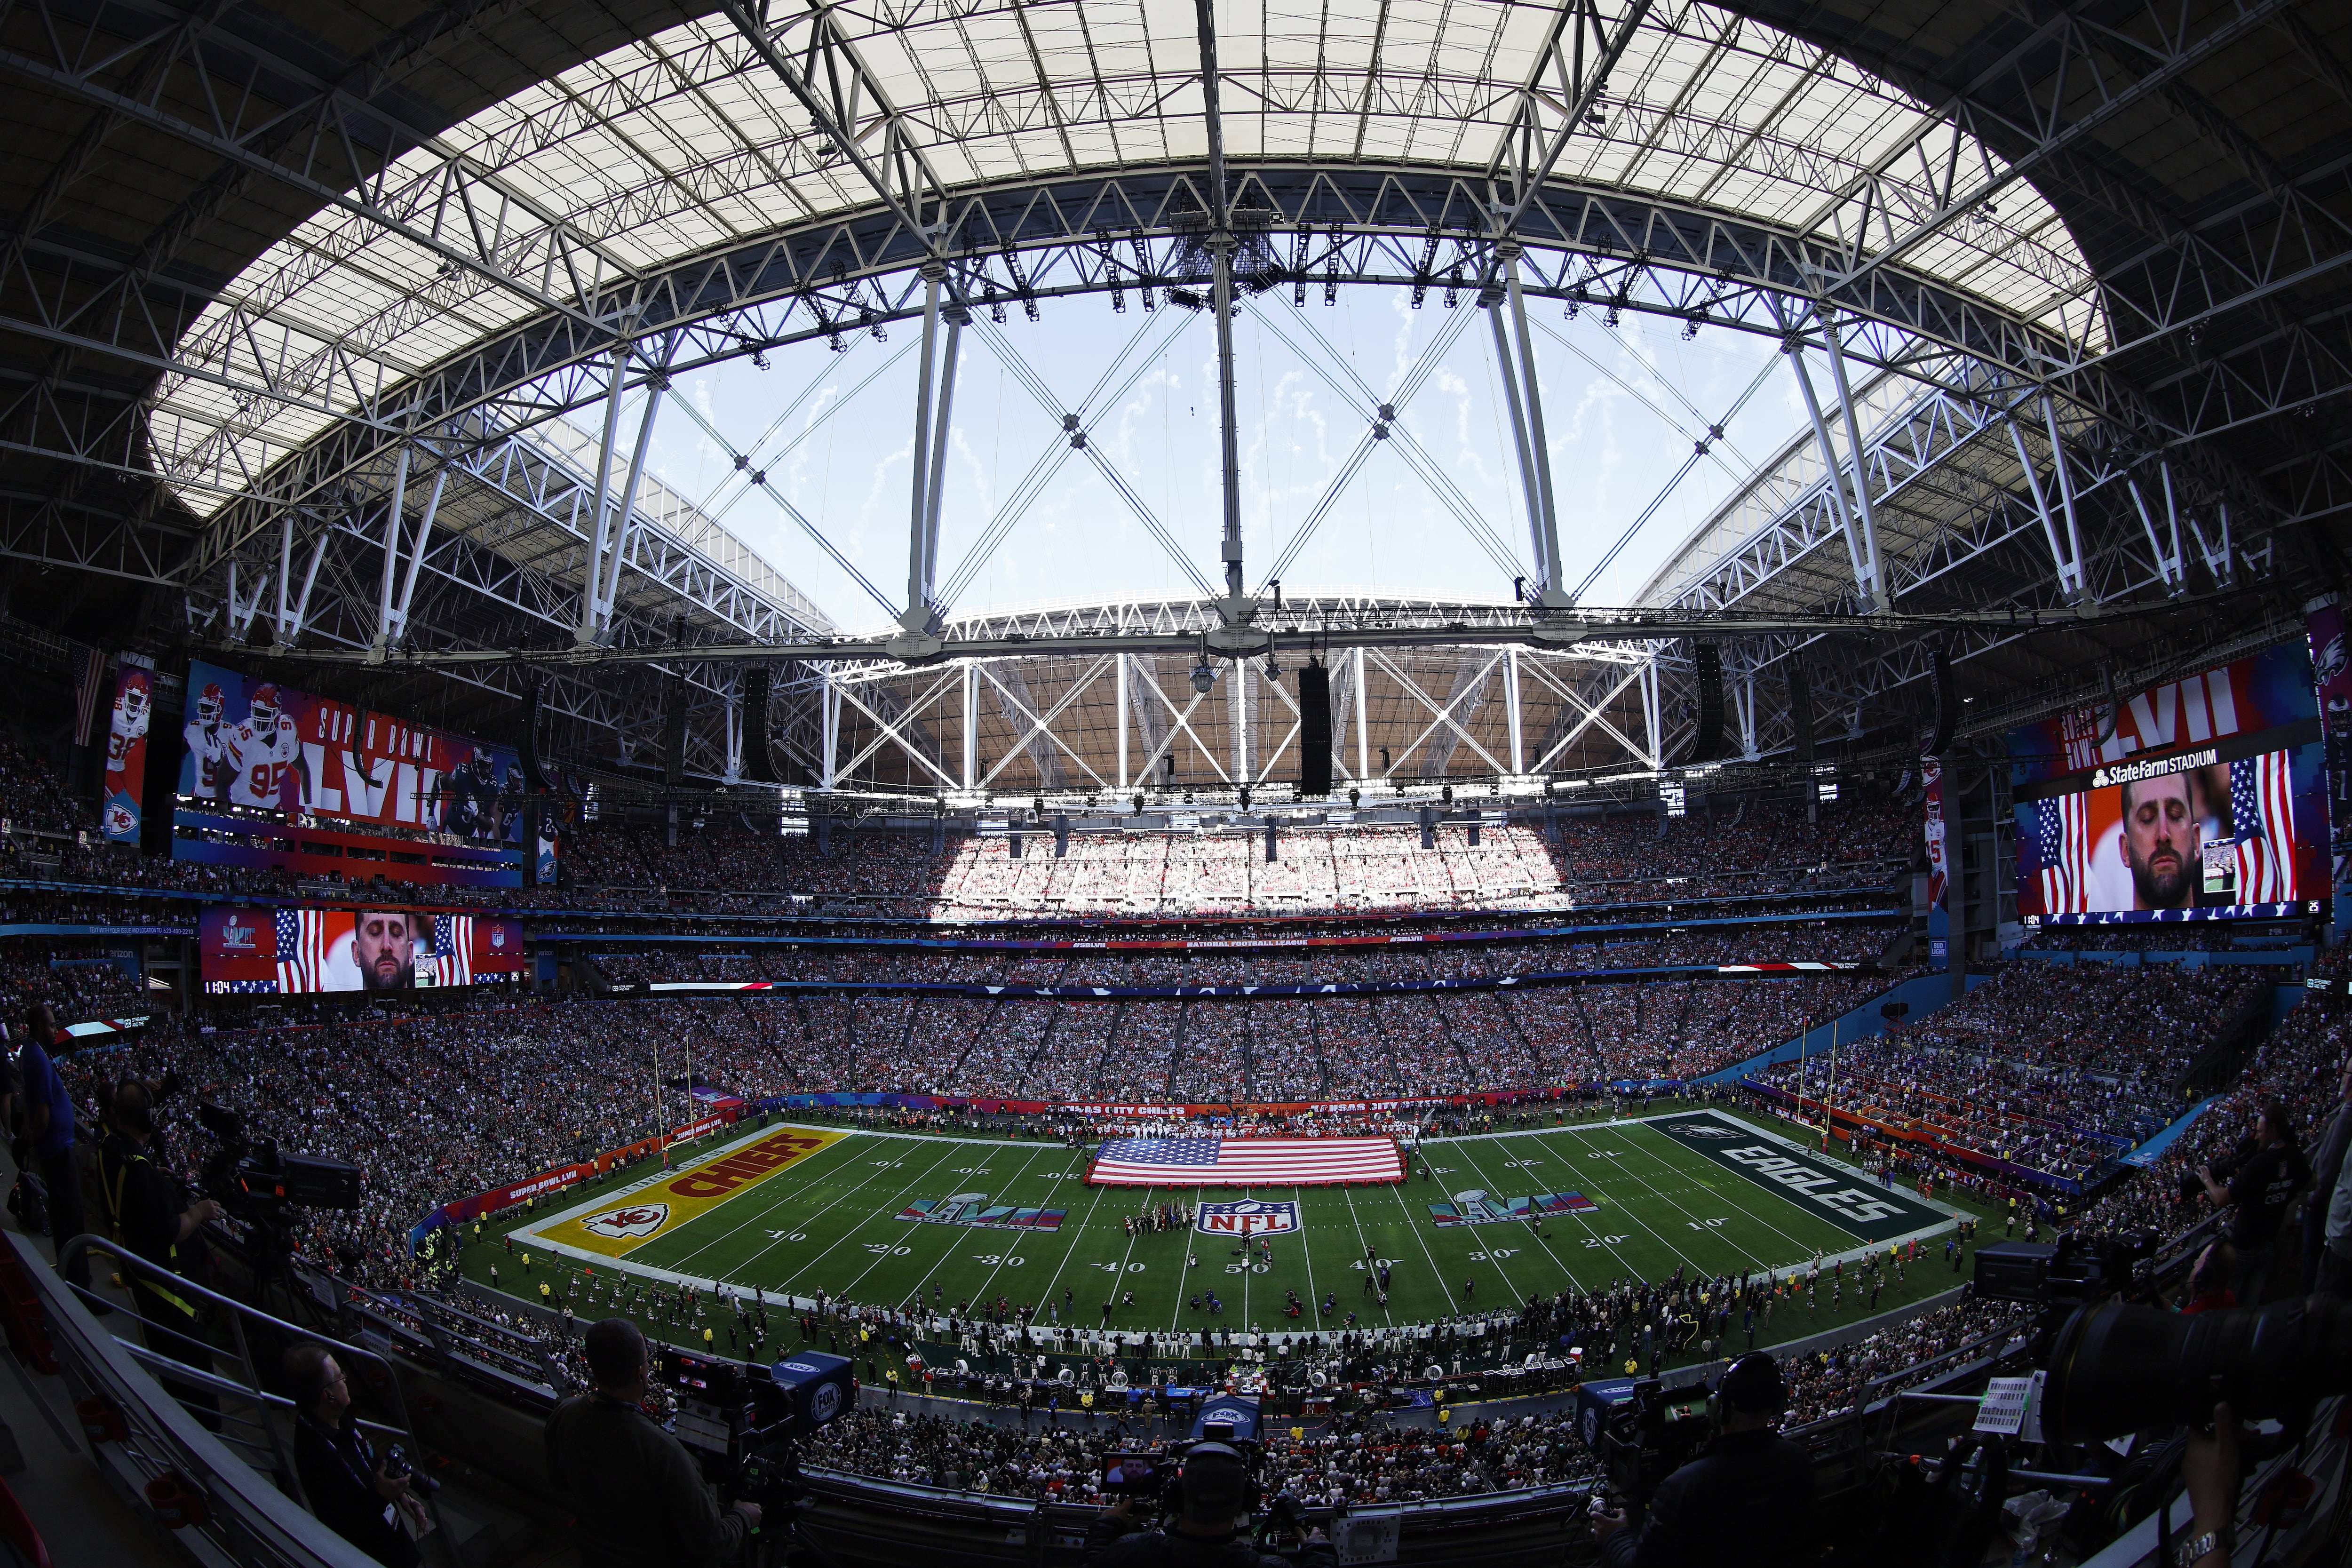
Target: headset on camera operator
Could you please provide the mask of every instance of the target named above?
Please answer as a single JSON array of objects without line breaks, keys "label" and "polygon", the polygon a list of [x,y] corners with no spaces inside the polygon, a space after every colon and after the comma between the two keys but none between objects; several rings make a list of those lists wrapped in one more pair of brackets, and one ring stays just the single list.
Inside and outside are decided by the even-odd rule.
[{"label": "headset on camera operator", "polygon": [[[156,1148],[155,1106],[159,1087],[131,1077],[118,1082],[109,1108],[109,1132],[100,1149],[101,1189],[117,1243],[156,1268],[184,1279],[202,1279],[209,1263],[200,1227],[221,1217],[222,1206],[210,1197],[193,1201],[187,1187],[161,1166]],[[212,1371],[212,1352],[204,1336],[210,1314],[170,1281],[134,1268],[125,1269],[147,1344],[154,1352],[201,1371]],[[217,1426],[217,1402],[209,1392],[163,1379],[183,1403],[195,1407],[207,1426]]]},{"label": "headset on camera operator", "polygon": [[1674,1564],[1779,1563],[1794,1559],[1804,1548],[1798,1531],[1815,1491],[1811,1461],[1802,1449],[1772,1428],[1787,1402],[1787,1389],[1772,1356],[1754,1351],[1735,1359],[1716,1385],[1719,1433],[1698,1456],[1664,1479],[1637,1525],[1620,1509],[1594,1513],[1593,1532],[1608,1568],[1664,1568]]},{"label": "headset on camera operator", "polygon": [[1157,1505],[1171,1517],[1163,1526],[1149,1529],[1137,1521],[1132,1499],[1124,1499],[1097,1517],[1088,1528],[1086,1568],[1175,1568],[1194,1564],[1222,1568],[1334,1568],[1337,1557],[1319,1530],[1308,1532],[1296,1553],[1277,1554],[1264,1552],[1241,1530],[1242,1522],[1258,1508],[1259,1488],[1244,1455],[1230,1443],[1197,1441],[1183,1452],[1178,1476]]},{"label": "headset on camera operator", "polygon": [[587,1330],[583,1348],[596,1388],[559,1403],[544,1431],[549,1475],[576,1510],[577,1541],[583,1563],[645,1568],[656,1564],[697,1565],[733,1559],[761,1521],[759,1505],[740,1500],[724,1511],[686,1447],[652,1420],[640,1406],[647,1393],[648,1355],[645,1339],[633,1321],[615,1317],[601,1321]]}]

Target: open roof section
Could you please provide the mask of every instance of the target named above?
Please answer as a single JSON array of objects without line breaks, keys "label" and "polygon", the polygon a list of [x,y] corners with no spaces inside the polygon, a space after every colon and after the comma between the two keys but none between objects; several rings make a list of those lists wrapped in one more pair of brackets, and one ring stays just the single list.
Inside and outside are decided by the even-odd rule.
[{"label": "open roof section", "polygon": [[[874,192],[740,31],[717,16],[670,28],[566,69],[425,140],[378,178],[305,219],[226,289],[178,348],[193,373],[165,375],[152,410],[155,458],[184,503],[205,517],[341,420],[375,418],[402,384],[543,318],[598,318],[617,297],[695,258],[739,251],[766,234],[877,207]],[[1927,106],[1819,47],[1710,5],[1651,6],[1583,132],[1570,142],[1547,189],[1623,192],[1824,246],[1852,245],[1856,222],[1894,228],[1931,215],[1954,168],[1997,179],[2004,165]],[[1196,166],[1206,154],[1192,8],[1180,0],[837,5],[772,23],[779,47],[804,45],[819,18],[866,78],[856,121],[869,160],[891,148],[925,170],[911,184],[946,193]],[[1239,162],[1452,174],[1482,185],[1524,106],[1558,115],[1543,86],[1546,52],[1562,35],[1563,12],[1550,5],[1350,4],[1219,8],[1228,154]],[[2048,204],[2023,183],[1908,249],[1898,267],[2089,353],[2103,344],[2088,269]],[[1841,197],[1867,185],[1872,210]]]}]

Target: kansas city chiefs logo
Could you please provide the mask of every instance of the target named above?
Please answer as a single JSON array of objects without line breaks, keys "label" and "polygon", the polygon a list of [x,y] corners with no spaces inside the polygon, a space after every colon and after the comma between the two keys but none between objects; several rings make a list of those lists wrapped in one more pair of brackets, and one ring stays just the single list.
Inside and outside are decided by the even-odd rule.
[{"label": "kansas city chiefs logo", "polygon": [[614,1239],[644,1237],[658,1231],[669,1216],[669,1206],[664,1204],[645,1204],[629,1205],[593,1216],[582,1222],[583,1228],[591,1234]]}]

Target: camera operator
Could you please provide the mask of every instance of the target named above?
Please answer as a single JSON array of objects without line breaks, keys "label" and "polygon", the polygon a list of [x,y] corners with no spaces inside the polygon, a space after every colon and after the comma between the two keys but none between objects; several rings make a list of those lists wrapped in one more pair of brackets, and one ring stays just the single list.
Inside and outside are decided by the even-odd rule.
[{"label": "camera operator", "polygon": [[295,1345],[286,1353],[285,1363],[298,1415],[294,1462],[312,1515],[385,1568],[415,1568],[420,1554],[398,1519],[411,1488],[407,1475],[394,1476],[349,1415],[352,1403],[346,1375],[325,1345],[313,1342]]},{"label": "camera operator", "polygon": [[[203,1279],[208,1261],[200,1227],[222,1215],[221,1205],[209,1198],[191,1202],[187,1187],[158,1165],[152,1148],[156,1136],[153,1090],[145,1081],[126,1078],[117,1085],[110,1107],[110,1132],[100,1147],[101,1190],[118,1242],[144,1261],[185,1279]],[[214,1368],[211,1349],[204,1338],[209,1314],[168,1281],[136,1268],[125,1268],[147,1345],[154,1352],[204,1372]],[[218,1426],[217,1400],[208,1391],[164,1378],[165,1385],[211,1427]]]},{"label": "camera operator", "polygon": [[1705,1451],[1662,1481],[1639,1528],[1631,1528],[1622,1510],[1597,1513],[1592,1530],[1609,1568],[1664,1568],[1738,1563],[1776,1564],[1795,1560],[1804,1548],[1798,1529],[1814,1494],[1813,1465],[1802,1449],[1772,1429],[1787,1401],[1786,1385],[1771,1355],[1753,1351],[1732,1362],[1716,1388],[1719,1433]]},{"label": "camera operator", "polygon": [[550,1417],[544,1433],[548,1470],[558,1489],[570,1496],[577,1517],[577,1540],[583,1563],[633,1568],[652,1564],[694,1565],[721,1563],[734,1556],[761,1520],[759,1506],[744,1500],[723,1511],[685,1447],[654,1423],[640,1405],[647,1392],[648,1356],[645,1338],[633,1321],[614,1316],[590,1327],[583,1346],[596,1388],[562,1402]]},{"label": "camera operator", "polygon": [[2310,1182],[2310,1171],[2284,1104],[2275,1097],[2265,1097],[2261,1103],[2250,1136],[2241,1142],[2227,1169],[2227,1185],[2210,1163],[2200,1167],[2197,1173],[2212,1205],[2231,1210],[2230,1237],[2239,1260],[2233,1289],[2241,1306],[2263,1306],[2273,1262],[2275,1239],[2288,1205]]},{"label": "camera operator", "polygon": [[1164,1529],[1143,1529],[1135,1518],[1133,1499],[1124,1499],[1097,1517],[1089,1527],[1085,1568],[1178,1568],[1188,1563],[1232,1568],[1335,1568],[1337,1557],[1319,1529],[1311,1532],[1295,1558],[1261,1552],[1239,1530],[1250,1487],[1248,1462],[1238,1449],[1220,1442],[1201,1442],[1184,1453],[1177,1482],[1179,1505],[1171,1526]]}]

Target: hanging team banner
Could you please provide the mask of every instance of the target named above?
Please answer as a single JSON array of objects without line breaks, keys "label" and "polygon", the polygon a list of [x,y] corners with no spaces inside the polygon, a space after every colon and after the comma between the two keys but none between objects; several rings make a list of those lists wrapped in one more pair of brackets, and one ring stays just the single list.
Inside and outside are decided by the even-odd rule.
[{"label": "hanging team banner", "polygon": [[153,671],[131,661],[134,656],[125,655],[116,683],[107,752],[100,818],[103,834],[112,843],[137,844],[141,835],[147,735],[152,711]]},{"label": "hanging team banner", "polygon": [[2339,931],[2352,921],[2352,647],[2347,647],[2344,609],[2336,595],[2328,594],[2308,605],[2308,641],[2314,668],[2315,694],[2321,716],[2330,868],[2329,885]]},{"label": "hanging team banner", "polygon": [[2311,649],[2290,644],[2133,695],[2107,711],[2074,710],[2009,732],[2020,855],[2018,895],[2020,916],[2031,921],[2084,924],[2315,914],[2333,892],[2325,757]]},{"label": "hanging team banner", "polygon": [[429,829],[476,844],[522,846],[522,774],[516,753],[455,734],[417,725],[201,661],[191,662],[179,795],[195,802],[313,814],[371,825]]},{"label": "hanging team banner", "polygon": [[1927,905],[1927,910],[1929,963],[1949,968],[1952,963],[1949,921],[1950,868],[1945,819],[1941,762],[1937,757],[1922,757],[1920,765],[1925,805],[1925,840],[1928,867]]}]

